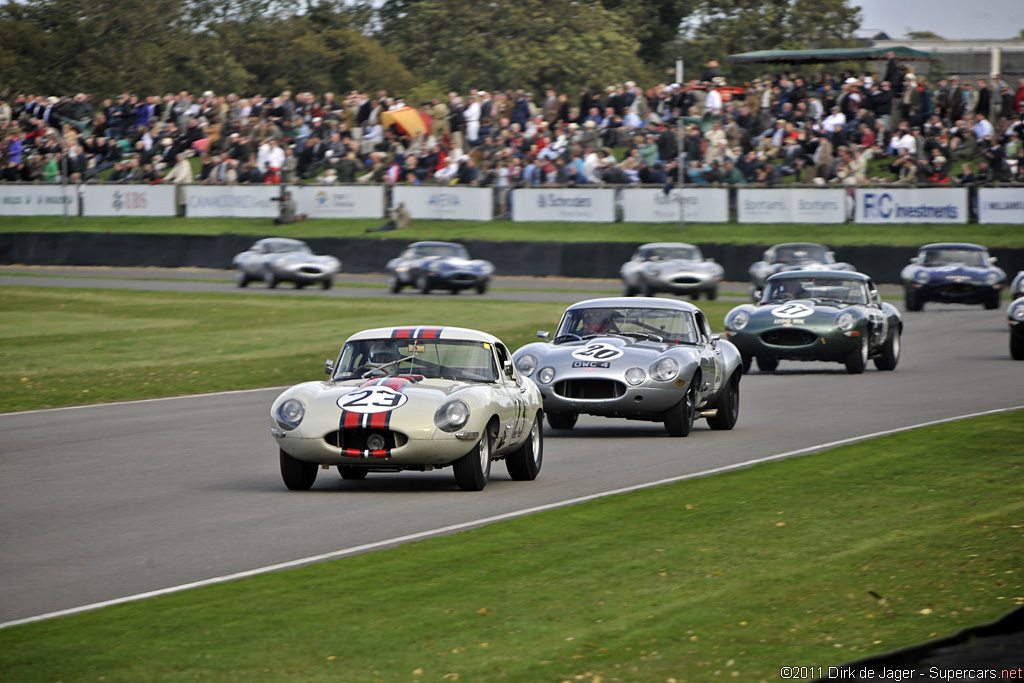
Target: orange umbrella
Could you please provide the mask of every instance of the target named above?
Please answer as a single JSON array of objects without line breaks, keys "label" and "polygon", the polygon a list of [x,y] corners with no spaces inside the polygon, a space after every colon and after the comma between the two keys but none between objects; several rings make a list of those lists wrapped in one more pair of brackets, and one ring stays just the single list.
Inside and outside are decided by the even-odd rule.
[{"label": "orange umbrella", "polygon": [[384,129],[388,129],[395,124],[403,133],[411,136],[428,134],[431,128],[429,117],[415,108],[406,106],[398,109],[381,112],[381,123]]}]

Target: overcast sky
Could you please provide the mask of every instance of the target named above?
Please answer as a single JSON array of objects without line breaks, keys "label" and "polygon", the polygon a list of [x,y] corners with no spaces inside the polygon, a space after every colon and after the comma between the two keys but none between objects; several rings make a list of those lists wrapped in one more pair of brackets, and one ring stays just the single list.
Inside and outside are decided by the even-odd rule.
[{"label": "overcast sky", "polygon": [[862,28],[883,30],[894,39],[902,38],[909,31],[931,31],[947,39],[1002,39],[1015,38],[1024,26],[1024,0],[850,0],[849,5],[861,7]]}]

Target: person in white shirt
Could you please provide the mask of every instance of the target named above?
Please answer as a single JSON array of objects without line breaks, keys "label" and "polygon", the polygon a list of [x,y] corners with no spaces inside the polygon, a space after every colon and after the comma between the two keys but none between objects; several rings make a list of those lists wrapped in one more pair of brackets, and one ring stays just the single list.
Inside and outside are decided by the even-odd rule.
[{"label": "person in white shirt", "polygon": [[463,112],[463,116],[466,127],[466,139],[469,145],[475,145],[479,138],[481,111],[480,105],[475,96],[470,96],[466,99],[468,103]]},{"label": "person in white shirt", "polygon": [[991,138],[994,134],[994,129],[991,123],[987,119],[985,115],[980,113],[975,115],[975,124],[973,127],[976,137],[979,141],[987,136]]},{"label": "person in white shirt", "polygon": [[722,97],[714,83],[708,85],[704,104],[705,112],[714,116],[721,116],[723,105]]}]

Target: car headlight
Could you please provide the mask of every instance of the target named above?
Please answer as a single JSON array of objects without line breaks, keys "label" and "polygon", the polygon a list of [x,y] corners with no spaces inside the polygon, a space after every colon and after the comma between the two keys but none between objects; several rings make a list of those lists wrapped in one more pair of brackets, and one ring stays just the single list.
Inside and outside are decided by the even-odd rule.
[{"label": "car headlight", "polygon": [[998,283],[1001,279],[998,273],[993,272],[986,274],[984,279],[986,284],[990,285],[994,285]]},{"label": "car headlight", "polygon": [[659,267],[655,265],[651,264],[644,265],[644,273],[649,277],[653,277],[659,275],[660,271]]},{"label": "car headlight", "polygon": [[470,415],[470,410],[468,405],[460,399],[456,399],[447,402],[440,406],[436,411],[434,417],[434,422],[437,427],[443,431],[448,432],[454,432],[462,428],[468,422]]},{"label": "car headlight", "polygon": [[431,261],[427,266],[427,270],[433,273],[441,272],[443,266],[442,262],[436,261]]},{"label": "car headlight", "polygon": [[1010,315],[1011,318],[1018,321],[1024,321],[1024,306],[1017,306],[1011,310]]},{"label": "car headlight", "polygon": [[835,320],[835,324],[841,331],[846,332],[852,330],[856,321],[854,316],[849,312],[843,312],[836,316]]},{"label": "car headlight", "polygon": [[276,421],[281,428],[287,430],[293,430],[300,424],[304,416],[305,408],[303,402],[298,399],[292,398],[283,402],[278,406],[275,417]]},{"label": "car headlight", "polygon": [[653,379],[660,381],[669,381],[676,377],[680,369],[679,364],[676,360],[670,357],[665,357],[656,361],[650,368],[650,373]]},{"label": "car headlight", "polygon": [[555,375],[555,371],[553,367],[547,366],[549,367],[542,368],[537,374],[537,381],[541,383],[546,384],[550,383],[553,379]]},{"label": "car headlight", "polygon": [[928,283],[930,279],[930,275],[927,271],[923,270],[919,270],[914,276],[914,280],[919,284],[924,284]]},{"label": "car headlight", "polygon": [[642,383],[646,377],[645,372],[640,368],[634,367],[628,369],[625,373],[625,379],[627,383],[633,386],[636,386]]},{"label": "car headlight", "polygon": [[479,271],[481,275],[491,275],[494,271],[494,266],[489,263],[485,263],[480,266]]},{"label": "car headlight", "polygon": [[529,354],[524,354],[518,358],[515,362],[517,368],[524,376],[530,376],[536,368],[537,364],[537,359],[533,356]]},{"label": "car headlight", "polygon": [[744,329],[747,325],[749,321],[749,314],[741,310],[739,311],[735,311],[728,316],[726,322],[726,327],[738,331]]}]

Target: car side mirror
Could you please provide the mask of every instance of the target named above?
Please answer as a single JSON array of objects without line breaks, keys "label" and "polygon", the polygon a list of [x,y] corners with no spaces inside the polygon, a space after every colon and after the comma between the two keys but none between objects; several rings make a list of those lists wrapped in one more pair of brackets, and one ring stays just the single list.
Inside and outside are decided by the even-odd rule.
[{"label": "car side mirror", "polygon": [[995,256],[990,256],[989,259],[990,263],[994,263],[997,261],[997,257]]},{"label": "car side mirror", "polygon": [[547,331],[538,331],[537,333],[537,337],[545,340],[549,340],[550,338],[550,333]]},{"label": "car side mirror", "polygon": [[916,256],[910,258],[909,262],[915,264],[919,262],[919,258]]},{"label": "car side mirror", "polygon": [[513,363],[510,359],[503,362],[503,371],[505,375],[508,379],[515,380],[515,375]]},{"label": "car side mirror", "polygon": [[330,359],[325,360],[325,373],[329,378],[333,374],[334,366],[334,361]]},{"label": "car side mirror", "polygon": [[714,259],[710,257],[708,257],[703,260],[707,263],[711,263],[714,262]]}]

